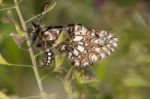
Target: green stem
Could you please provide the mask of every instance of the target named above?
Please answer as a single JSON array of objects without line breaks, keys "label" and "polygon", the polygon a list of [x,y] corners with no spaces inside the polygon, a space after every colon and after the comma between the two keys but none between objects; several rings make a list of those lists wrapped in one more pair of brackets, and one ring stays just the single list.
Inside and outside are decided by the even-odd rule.
[{"label": "green stem", "polygon": [[69,70],[65,77],[64,76],[64,81],[63,82],[64,88],[66,91],[68,95],[68,99],[73,99],[73,95],[72,84],[72,76],[73,68],[75,67],[72,66]]},{"label": "green stem", "polygon": [[36,96],[32,96],[21,98],[22,99],[33,99],[34,97],[34,99],[42,97],[38,95]]},{"label": "green stem", "polygon": [[72,66],[69,70],[65,77],[64,76],[64,80],[68,80],[70,77],[72,80],[72,74],[74,67]]},{"label": "green stem", "polygon": [[12,7],[8,7],[6,8],[0,9],[0,11],[3,11],[12,9],[16,8],[13,6]]},{"label": "green stem", "polygon": [[[32,48],[33,47],[29,47],[29,51],[32,63],[34,72],[38,85],[41,96],[42,99],[45,99],[45,96],[43,88],[42,83],[40,79],[39,73],[37,68],[35,59],[34,54]],[[18,14],[19,18],[21,22],[22,27],[24,31],[28,31],[27,30],[26,24],[21,13],[18,2],[16,1],[18,0],[14,0],[14,1],[16,5],[16,10]],[[27,33],[25,33],[26,41],[27,41],[27,45],[30,46],[31,44],[29,40],[28,41],[29,37]]]},{"label": "green stem", "polygon": [[[55,2],[51,7],[50,5],[50,8],[47,8],[49,9],[42,14],[44,15],[50,11],[55,7],[56,3]],[[26,20],[25,23],[27,23],[31,21],[40,16],[42,15],[40,14],[39,14],[35,16],[30,18],[31,19]]]},{"label": "green stem", "polygon": [[31,65],[27,65],[15,64],[8,64],[10,63],[6,64],[1,64],[0,62],[0,65],[10,66],[19,67],[34,67]]}]

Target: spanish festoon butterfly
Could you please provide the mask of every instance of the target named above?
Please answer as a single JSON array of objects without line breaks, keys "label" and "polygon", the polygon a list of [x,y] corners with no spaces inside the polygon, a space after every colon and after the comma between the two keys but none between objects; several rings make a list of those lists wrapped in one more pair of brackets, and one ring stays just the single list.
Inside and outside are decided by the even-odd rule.
[{"label": "spanish festoon butterfly", "polygon": [[[107,32],[108,31],[99,30],[89,29],[80,24],[72,24],[60,26],[51,26],[42,28],[40,25],[41,21],[41,16],[40,19],[39,24],[32,22],[34,29],[32,33],[31,32],[31,37],[32,45],[34,45],[38,48],[39,48],[41,52],[43,52],[42,58],[39,62],[38,66],[41,67],[50,67],[54,62],[55,55],[54,50],[56,50],[60,52],[64,52],[67,53],[69,59],[74,66],[82,67],[93,64],[94,63],[99,60],[104,58],[114,52],[115,48],[117,47],[118,41],[117,37],[111,33]],[[59,44],[56,44],[56,43],[59,38],[62,32],[68,35],[68,36],[69,37]],[[48,6],[47,3],[46,3],[42,10],[41,15],[42,17],[43,13],[42,15],[43,10],[45,10],[45,5],[46,7]]]},{"label": "spanish festoon butterfly", "polygon": [[[95,30],[91,30],[84,27],[83,25],[79,24],[73,24],[61,26],[53,26],[42,28],[38,25],[34,23],[33,22],[34,30],[32,38],[32,42],[37,48],[41,48],[39,49],[44,52],[43,59],[39,64],[39,67],[48,67],[52,65],[53,64],[55,55],[52,49],[55,49],[61,52],[66,52],[69,57],[70,60],[74,66],[82,67],[88,65],[90,65],[96,62],[97,60],[102,59],[109,55],[114,51],[117,46],[118,39],[111,33],[105,31]],[[69,38],[57,45],[56,44],[57,39],[58,41],[59,36],[62,32],[67,33],[69,36]]]}]

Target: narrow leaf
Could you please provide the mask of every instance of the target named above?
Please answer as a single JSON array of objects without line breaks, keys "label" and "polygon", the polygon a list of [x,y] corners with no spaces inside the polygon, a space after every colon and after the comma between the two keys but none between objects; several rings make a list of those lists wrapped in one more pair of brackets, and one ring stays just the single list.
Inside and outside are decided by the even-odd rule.
[{"label": "narrow leaf", "polygon": [[9,64],[2,56],[0,53],[0,64]]},{"label": "narrow leaf", "polygon": [[24,37],[25,32],[21,29],[19,25],[15,23],[15,25],[16,31],[19,36]]},{"label": "narrow leaf", "polygon": [[63,30],[60,34],[60,35],[57,41],[56,42],[56,46],[64,41],[65,41],[65,40],[67,37],[67,35],[65,35],[66,33],[65,34]]},{"label": "narrow leaf", "polygon": [[62,55],[56,55],[55,58],[55,69],[58,69],[61,65],[63,63],[64,59]]}]

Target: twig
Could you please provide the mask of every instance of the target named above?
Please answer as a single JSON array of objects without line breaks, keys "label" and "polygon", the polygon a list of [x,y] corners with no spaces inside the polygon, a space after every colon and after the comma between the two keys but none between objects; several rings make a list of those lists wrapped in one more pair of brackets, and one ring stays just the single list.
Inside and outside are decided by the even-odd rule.
[{"label": "twig", "polygon": [[13,6],[12,7],[8,7],[6,8],[0,9],[0,11],[4,11],[16,8]]},{"label": "twig", "polygon": [[35,95],[37,96],[32,96],[21,98],[22,99],[30,99],[42,97],[39,95]]},{"label": "twig", "polygon": [[50,74],[54,72],[55,71],[51,72],[50,72],[43,76],[43,78],[42,76],[40,80],[42,81],[43,80],[49,76]]},{"label": "twig", "polygon": [[13,64],[7,63],[9,64],[0,64],[1,65],[9,66],[20,67],[34,67],[31,65],[25,65],[17,64]]},{"label": "twig", "polygon": [[[43,16],[44,15],[50,11],[55,7],[56,3],[56,1],[47,11],[43,12]],[[42,15],[40,14],[37,15],[25,21],[25,23],[27,23],[31,21],[40,16]]]},{"label": "twig", "polygon": [[[33,70],[37,81],[41,96],[42,99],[45,99],[44,91],[43,88],[42,83],[40,79],[39,73],[37,68],[35,59],[34,54],[32,48],[33,47],[29,47],[29,51],[31,59],[33,66]],[[24,31],[28,31],[27,30],[26,24],[21,13],[18,2],[16,1],[18,0],[14,0],[14,1],[16,5],[16,10],[18,14],[19,18],[21,22],[22,27]],[[29,37],[27,33],[25,33],[26,41],[27,41],[27,45],[30,46],[31,44],[29,40],[28,41]]]},{"label": "twig", "polygon": [[[72,72],[74,67],[72,66],[69,70],[65,77],[63,82],[64,88],[66,91],[68,95],[68,99],[73,99],[73,92],[71,82],[72,84]],[[69,80],[69,78],[70,78],[70,79]]]},{"label": "twig", "polygon": [[71,75],[72,75],[72,72],[74,68],[73,65],[69,70],[64,79],[64,80],[68,80]]}]

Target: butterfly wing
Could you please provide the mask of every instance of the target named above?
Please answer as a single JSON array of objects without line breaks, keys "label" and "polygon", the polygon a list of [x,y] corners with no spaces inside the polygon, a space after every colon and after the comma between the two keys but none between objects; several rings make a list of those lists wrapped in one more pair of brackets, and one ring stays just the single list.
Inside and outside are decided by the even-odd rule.
[{"label": "butterfly wing", "polygon": [[[73,64],[74,65],[79,67],[83,67],[94,63],[100,59],[102,59],[109,55],[114,51],[117,46],[118,39],[112,34],[105,31],[90,30],[79,24],[75,25],[76,24],[72,24],[61,27],[63,26],[58,26],[48,27],[48,28],[41,32],[41,37],[39,34],[39,38],[40,38],[36,44],[41,46],[36,46],[42,49],[41,51],[45,51],[43,55],[41,56],[43,57],[41,62],[39,62],[39,67],[48,67],[52,65],[54,61],[54,54],[50,49],[46,49],[49,48],[54,47],[59,50],[62,51],[66,51],[64,52],[68,53],[69,58]],[[55,44],[55,42],[58,38],[61,31],[67,32],[69,35],[71,37],[60,44],[56,46],[54,46]]]},{"label": "butterfly wing", "polygon": [[41,60],[40,58],[41,61],[39,61],[38,66],[41,68],[46,68],[51,66],[52,64],[53,66],[54,60],[54,54],[52,50],[51,49],[55,43],[55,42],[57,39],[59,35],[60,31],[56,29],[47,29],[41,32],[41,38],[40,36],[36,43],[36,45],[40,45],[41,46],[36,46],[40,48],[40,51],[43,53],[39,56],[41,56]]},{"label": "butterfly wing", "polygon": [[61,49],[61,50],[65,50],[68,53],[69,57],[69,58],[73,64],[73,65],[81,67],[95,63],[97,60],[102,59],[111,54],[117,46],[118,39],[112,34],[105,31],[103,31],[89,30],[82,26],[77,25],[77,27],[76,25],[71,33],[70,31],[71,35],[71,39],[66,43],[62,44]]},{"label": "butterfly wing", "polygon": [[39,60],[38,66],[41,68],[47,68],[53,65],[54,61],[54,52],[53,54],[52,50],[48,49],[47,48],[45,52],[41,54],[41,58],[42,58],[40,62]]}]

